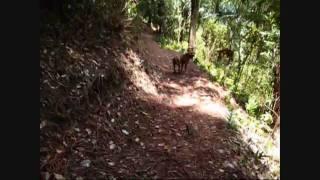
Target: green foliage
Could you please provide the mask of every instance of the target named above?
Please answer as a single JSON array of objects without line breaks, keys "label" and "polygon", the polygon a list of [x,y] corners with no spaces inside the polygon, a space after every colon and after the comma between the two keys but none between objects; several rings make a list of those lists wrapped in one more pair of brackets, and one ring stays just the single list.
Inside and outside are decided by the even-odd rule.
[{"label": "green foliage", "polygon": [[258,102],[255,96],[251,96],[246,104],[246,109],[249,114],[254,116],[255,115],[256,115],[257,110],[259,106],[258,103]]},{"label": "green foliage", "polygon": [[210,19],[204,22],[203,23],[203,32],[202,37],[206,45],[206,46],[211,47],[214,45],[217,45],[221,47],[226,47],[228,43],[227,40],[228,39],[227,32],[227,26],[222,24],[215,23],[215,21],[214,19]]},{"label": "green foliage", "polygon": [[[162,35],[173,40],[187,40],[186,37],[187,37],[189,22],[190,0],[174,1],[176,0],[140,0],[137,8],[138,14],[144,17],[145,21],[151,24],[151,23],[155,26],[159,26],[161,30]],[[180,37],[183,36],[183,38]]]},{"label": "green foliage", "polygon": [[263,122],[264,122],[269,125],[272,123],[272,117],[271,113],[267,112],[265,113],[260,116],[260,120]]},{"label": "green foliage", "polygon": [[178,52],[184,53],[188,46],[188,42],[184,41],[180,43],[176,41],[172,40],[169,39],[164,37],[165,36],[157,36],[156,41],[160,43],[160,45],[162,48],[174,50]]},{"label": "green foliage", "polygon": [[133,1],[128,1],[127,4],[127,13],[130,18],[134,18],[137,17],[138,12],[138,8],[136,3]]},{"label": "green foliage", "polygon": [[[202,69],[208,72],[212,79],[227,87],[235,97],[237,101],[248,113],[256,121],[265,124],[270,124],[271,118],[270,111],[273,98],[273,88],[272,83],[274,74],[272,70],[275,64],[279,62],[279,39],[280,35],[279,24],[279,1],[272,1],[260,0],[239,2],[241,1],[230,1],[216,0],[212,1],[206,0],[201,1],[199,22],[201,22],[197,32],[197,47],[196,51],[197,63]],[[179,41],[180,32],[185,26],[181,25],[182,19],[189,16],[183,15],[183,8],[187,7],[186,1],[166,1],[167,5],[171,4],[167,19],[171,19],[173,23],[169,24],[168,31],[172,31],[172,33],[167,33],[159,38],[162,46],[163,47],[179,51],[185,50],[187,46],[186,41]],[[217,59],[217,50],[224,48],[231,48],[234,52],[233,63],[227,64]]]}]

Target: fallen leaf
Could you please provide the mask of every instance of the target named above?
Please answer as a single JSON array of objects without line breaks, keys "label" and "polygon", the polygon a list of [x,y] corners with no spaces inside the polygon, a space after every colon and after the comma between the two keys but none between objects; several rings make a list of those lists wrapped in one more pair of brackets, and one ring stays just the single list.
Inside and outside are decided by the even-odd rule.
[{"label": "fallen leaf", "polygon": [[113,162],[109,162],[108,165],[110,166],[114,166],[116,164]]},{"label": "fallen leaf", "polygon": [[65,176],[64,178],[62,175],[55,173],[54,174],[54,178],[55,176],[56,180],[65,180]]},{"label": "fallen leaf", "polygon": [[40,125],[40,129],[44,128],[47,124],[46,120],[45,120],[41,122]]},{"label": "fallen leaf", "polygon": [[109,148],[111,149],[109,150],[113,150],[116,146],[115,144],[111,144]]},{"label": "fallen leaf", "polygon": [[230,167],[230,168],[234,169],[234,165],[229,162],[225,161],[224,163],[224,167]]},{"label": "fallen leaf", "polygon": [[84,160],[81,162],[81,166],[86,167],[90,167],[91,161],[89,160]]},{"label": "fallen leaf", "polygon": [[91,133],[92,133],[90,129],[87,128],[85,129],[89,136]]},{"label": "fallen leaf", "polygon": [[108,51],[109,50],[105,49],[104,50],[105,55],[108,55]]},{"label": "fallen leaf", "polygon": [[96,144],[97,141],[94,139],[90,142],[92,142],[92,144]]},{"label": "fallen leaf", "polygon": [[123,129],[122,128],[122,131],[125,135],[129,135],[129,132]]},{"label": "fallen leaf", "polygon": [[150,115],[148,113],[141,111],[141,113],[147,116]]}]

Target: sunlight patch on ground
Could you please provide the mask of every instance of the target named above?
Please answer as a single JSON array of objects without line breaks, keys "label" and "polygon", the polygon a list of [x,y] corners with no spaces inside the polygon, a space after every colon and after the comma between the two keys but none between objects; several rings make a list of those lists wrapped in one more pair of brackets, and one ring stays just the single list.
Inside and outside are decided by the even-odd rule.
[{"label": "sunlight patch on ground", "polygon": [[213,101],[211,98],[207,97],[201,97],[196,90],[193,92],[188,92],[181,95],[175,96],[173,99],[173,104],[177,106],[193,106],[194,109],[199,112],[204,113],[213,117],[221,118],[223,119],[227,119],[230,113],[229,112],[227,108],[221,104]]},{"label": "sunlight patch on ground", "polygon": [[[173,96],[171,96],[172,100],[172,105],[180,107],[193,106],[194,110],[208,115],[213,117],[227,120],[230,114],[228,108],[221,103],[216,101],[216,98],[213,97],[214,85],[208,81],[202,78],[196,77],[190,85],[186,86],[178,84],[173,82],[167,83],[163,86],[170,88],[176,94]],[[185,82],[181,82],[181,84],[186,84]]]},{"label": "sunlight patch on ground", "polygon": [[[128,76],[130,76],[133,83],[134,84],[148,94],[154,95],[157,96],[158,94],[157,88],[155,86],[152,80],[151,80],[149,76],[146,72],[141,70],[142,64],[144,60],[142,59],[135,53],[131,50],[127,51],[126,50],[126,55],[122,54],[122,58],[121,59],[125,68],[126,68],[129,73],[128,72]],[[131,60],[134,63],[129,63],[127,62]]]},{"label": "sunlight patch on ground", "polygon": [[163,83],[164,88],[165,87],[168,87],[172,89],[178,90],[182,87],[176,83],[171,82],[169,83]]},{"label": "sunlight patch on ground", "polygon": [[226,107],[222,105],[211,101],[206,101],[208,102],[203,102],[199,104],[197,108],[200,112],[205,113],[212,116],[217,117],[217,116],[221,117],[226,120],[228,117],[230,113]]},{"label": "sunlight patch on ground", "polygon": [[173,103],[178,106],[192,106],[198,104],[199,104],[199,99],[191,96],[193,95],[191,94],[184,94],[181,96],[176,96],[178,97],[174,98]]}]

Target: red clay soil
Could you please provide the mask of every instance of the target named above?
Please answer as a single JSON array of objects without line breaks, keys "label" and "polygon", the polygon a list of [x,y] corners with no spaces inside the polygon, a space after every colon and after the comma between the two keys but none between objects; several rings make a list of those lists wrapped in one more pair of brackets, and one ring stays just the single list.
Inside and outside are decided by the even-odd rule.
[{"label": "red clay soil", "polygon": [[151,89],[152,84],[146,84],[144,88],[139,88],[133,85],[129,86],[109,101],[102,103],[99,107],[91,108],[89,117],[87,121],[76,123],[69,127],[57,129],[54,135],[48,133],[42,133],[41,147],[40,152],[41,157],[40,168],[43,178],[63,177],[67,179],[95,179],[132,178],[139,179],[144,178],[159,179],[257,179],[264,169],[255,159],[242,140],[240,135],[228,127],[226,118],[229,113],[223,102],[224,92],[221,87],[211,83],[207,75],[190,61],[187,72],[183,74],[174,74],[172,69],[171,58],[178,53],[169,50],[161,49],[153,39],[153,35],[147,33],[142,35],[134,50],[147,65],[146,73],[154,84],[156,92],[147,94],[143,89]]}]

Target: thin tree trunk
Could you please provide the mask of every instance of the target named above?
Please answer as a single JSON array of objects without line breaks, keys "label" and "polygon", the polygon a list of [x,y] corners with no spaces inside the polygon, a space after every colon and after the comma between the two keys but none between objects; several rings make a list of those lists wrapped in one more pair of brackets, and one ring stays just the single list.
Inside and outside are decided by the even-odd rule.
[{"label": "thin tree trunk", "polygon": [[199,10],[200,0],[191,0],[191,20],[190,25],[189,38],[189,42],[188,49],[189,51],[194,53],[195,52],[196,42],[196,33],[197,23],[199,12],[198,14]]},{"label": "thin tree trunk", "polygon": [[216,14],[219,14],[220,13],[219,8],[221,1],[222,0],[218,0],[215,2],[215,6],[214,10]]},{"label": "thin tree trunk", "polygon": [[183,36],[184,32],[185,24],[184,20],[182,20],[180,28],[180,33],[179,42],[182,42],[183,40]]},{"label": "thin tree trunk", "polygon": [[273,131],[272,135],[275,133],[280,126],[280,63],[279,63],[275,66],[274,71],[274,81],[273,90],[274,98],[274,102],[273,111],[278,115],[273,115],[274,122],[273,123]]},{"label": "thin tree trunk", "polygon": [[[239,82],[241,78],[244,67],[247,61],[247,60],[251,54],[252,53],[254,44],[252,43],[250,48],[250,52],[246,55],[243,61],[241,63],[241,59],[239,59],[238,71],[237,72],[238,75],[235,80],[234,83],[236,83],[236,86],[234,92],[236,92],[238,87]],[[240,54],[240,51],[239,49],[239,53]],[[239,55],[239,57],[241,56]]]}]

